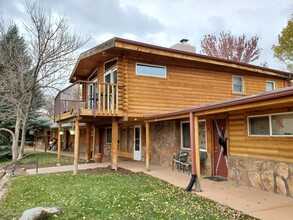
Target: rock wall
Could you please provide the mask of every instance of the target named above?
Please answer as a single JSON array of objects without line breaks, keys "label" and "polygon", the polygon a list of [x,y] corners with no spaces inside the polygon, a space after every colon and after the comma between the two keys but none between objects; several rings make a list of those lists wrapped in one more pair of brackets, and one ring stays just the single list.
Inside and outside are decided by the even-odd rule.
[{"label": "rock wall", "polygon": [[[153,123],[150,124],[150,133],[151,163],[155,163],[171,167],[172,165],[172,160],[174,153],[178,154],[181,150],[182,152],[181,145],[180,120],[173,121],[165,121]],[[211,162],[211,157],[208,152],[206,160],[201,161],[201,174],[207,176],[211,175],[212,171]],[[188,161],[192,160],[191,159],[190,150],[186,150],[189,154]]]},{"label": "rock wall", "polygon": [[284,196],[288,196],[293,197],[293,163],[289,163],[263,160],[251,158],[246,158],[229,156],[228,161],[228,180],[235,183],[250,186],[254,188],[276,193]]},{"label": "rock wall", "polygon": [[172,166],[171,165],[172,158],[174,153],[178,153],[181,150],[180,145],[181,140],[180,139],[180,122],[178,121],[164,121],[160,122],[152,123],[150,125],[150,142],[151,158],[151,162],[168,166]]}]

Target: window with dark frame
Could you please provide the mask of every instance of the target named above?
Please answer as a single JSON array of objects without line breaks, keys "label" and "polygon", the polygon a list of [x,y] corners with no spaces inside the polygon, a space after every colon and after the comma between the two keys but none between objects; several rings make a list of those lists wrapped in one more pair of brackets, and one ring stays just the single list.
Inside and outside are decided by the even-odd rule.
[{"label": "window with dark frame", "polygon": [[106,128],[106,144],[111,144],[112,142],[112,128]]},{"label": "window with dark frame", "polygon": [[[190,149],[190,122],[181,122],[181,148],[184,149]],[[207,151],[206,142],[206,121],[199,121],[199,133],[200,151]]]}]

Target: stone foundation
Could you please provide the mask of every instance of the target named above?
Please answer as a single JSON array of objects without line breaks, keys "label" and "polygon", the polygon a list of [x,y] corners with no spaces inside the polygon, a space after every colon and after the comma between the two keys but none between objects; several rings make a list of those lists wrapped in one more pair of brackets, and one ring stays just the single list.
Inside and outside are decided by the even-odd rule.
[{"label": "stone foundation", "polygon": [[293,163],[289,163],[263,160],[258,159],[237,157],[230,156],[228,159],[228,180],[231,182],[243,185],[247,185],[254,188],[276,193],[284,196],[288,196],[293,197]]}]

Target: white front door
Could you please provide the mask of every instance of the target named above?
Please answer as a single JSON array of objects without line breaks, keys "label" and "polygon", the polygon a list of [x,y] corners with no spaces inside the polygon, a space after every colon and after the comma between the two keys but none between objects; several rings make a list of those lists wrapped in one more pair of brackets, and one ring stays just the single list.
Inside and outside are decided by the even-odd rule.
[{"label": "white front door", "polygon": [[134,126],[134,160],[141,160],[141,126]]}]

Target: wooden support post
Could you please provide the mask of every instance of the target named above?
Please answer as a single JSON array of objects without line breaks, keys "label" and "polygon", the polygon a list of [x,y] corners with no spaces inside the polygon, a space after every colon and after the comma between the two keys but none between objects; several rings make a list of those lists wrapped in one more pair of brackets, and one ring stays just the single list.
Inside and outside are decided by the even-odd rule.
[{"label": "wooden support post", "polygon": [[58,139],[58,143],[57,158],[57,165],[61,166],[59,165],[61,165],[61,137],[60,132],[61,128],[61,124],[58,124],[58,136],[57,134]]},{"label": "wooden support post", "polygon": [[194,139],[195,143],[195,156],[196,166],[196,170],[198,185],[200,191],[200,149],[199,132],[199,124],[198,117],[194,117],[194,131],[195,141]]},{"label": "wooden support post", "polygon": [[93,142],[92,151],[92,155],[91,156],[92,160],[94,160],[94,156],[96,152],[95,153],[96,149],[95,151],[96,139],[96,126],[93,126],[93,131],[92,144]]},{"label": "wooden support post", "polygon": [[118,150],[117,152],[118,146],[118,123],[116,118],[114,116],[112,119],[112,141],[111,158],[111,169],[116,170],[117,170]]},{"label": "wooden support post", "polygon": [[74,149],[74,166],[73,175],[76,175],[77,173],[78,168],[78,164],[79,148],[79,136],[80,132],[79,127],[79,122],[77,118],[76,117],[75,124],[75,132]]},{"label": "wooden support post", "polygon": [[89,161],[90,159],[90,145],[91,139],[90,141],[91,135],[91,130],[90,123],[86,123],[86,161]]},{"label": "wooden support post", "polygon": [[194,117],[194,115],[191,111],[190,113],[190,138],[191,156],[192,166],[191,175],[191,179],[189,184],[185,190],[186,191],[191,191],[191,190],[194,184],[195,186],[195,191],[199,192],[201,191],[200,182],[200,160],[199,141],[199,134],[198,117]]},{"label": "wooden support post", "polygon": [[146,170],[149,171],[150,171],[150,123],[148,122],[146,122]]}]

